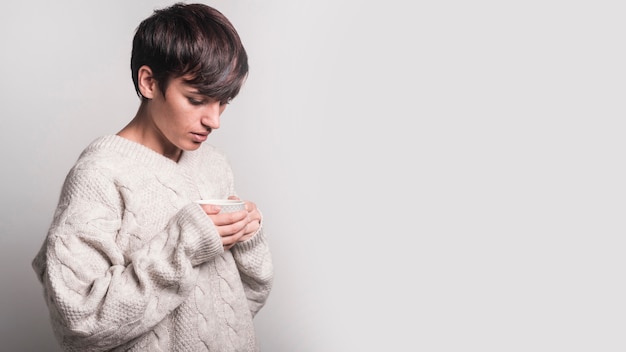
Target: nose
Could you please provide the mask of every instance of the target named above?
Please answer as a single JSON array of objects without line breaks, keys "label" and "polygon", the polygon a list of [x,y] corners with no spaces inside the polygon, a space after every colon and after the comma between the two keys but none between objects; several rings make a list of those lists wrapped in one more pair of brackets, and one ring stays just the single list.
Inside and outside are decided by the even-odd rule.
[{"label": "nose", "polygon": [[210,129],[218,129],[220,126],[220,116],[223,111],[223,107],[218,100],[214,102],[211,102],[205,105],[202,111],[201,123],[206,127]]}]

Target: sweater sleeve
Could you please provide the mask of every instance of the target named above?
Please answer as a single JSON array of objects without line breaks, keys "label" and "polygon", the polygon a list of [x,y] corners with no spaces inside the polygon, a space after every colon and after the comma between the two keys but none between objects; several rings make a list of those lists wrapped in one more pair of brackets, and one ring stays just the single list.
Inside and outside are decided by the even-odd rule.
[{"label": "sweater sleeve", "polygon": [[253,237],[244,242],[239,243],[232,248],[233,255],[238,267],[252,316],[256,315],[260,309],[264,306],[273,285],[273,264],[268,243],[262,226]]},{"label": "sweater sleeve", "polygon": [[71,351],[106,351],[125,343],[149,331],[187,298],[195,283],[198,274],[197,265],[223,253],[223,248],[215,229],[210,220],[197,204],[190,204],[180,209],[171,219],[163,231],[155,234],[144,246],[131,253],[122,252],[116,241],[121,222],[123,208],[114,182],[102,180],[102,176],[88,174],[79,176],[70,174],[65,184],[59,205],[44,245],[33,262],[33,266],[43,286],[52,321],[55,334],[65,348]]},{"label": "sweater sleeve", "polygon": [[[269,246],[262,224],[256,234],[246,241],[237,244],[230,249],[237,266],[252,316],[256,315],[265,304],[273,285],[273,265]],[[213,146],[208,154],[208,159],[203,162],[206,172],[199,175],[205,178],[203,184],[225,184],[223,196],[238,195],[235,185],[233,170],[227,157]]]}]

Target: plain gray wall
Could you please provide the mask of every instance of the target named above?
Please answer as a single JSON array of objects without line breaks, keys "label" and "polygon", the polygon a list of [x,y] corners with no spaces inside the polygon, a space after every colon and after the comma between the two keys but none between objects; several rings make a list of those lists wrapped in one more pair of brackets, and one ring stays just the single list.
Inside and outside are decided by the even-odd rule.
[{"label": "plain gray wall", "polygon": [[[624,119],[625,63],[623,9],[619,1],[428,1],[220,1],[206,2],[224,12],[238,29],[250,56],[251,73],[241,93],[223,114],[222,127],[209,141],[226,151],[233,165],[240,195],[256,202],[264,212],[275,260],[276,282],[268,303],[255,319],[263,351],[624,351],[625,344],[624,217],[626,208]],[[46,233],[65,174],[87,144],[100,135],[115,133],[133,117],[138,104],[130,79],[129,58],[133,32],[138,23],[167,1],[36,1],[6,3],[0,12],[0,141],[2,152],[0,231],[0,339],[3,351],[56,351],[41,290],[30,264]]]}]

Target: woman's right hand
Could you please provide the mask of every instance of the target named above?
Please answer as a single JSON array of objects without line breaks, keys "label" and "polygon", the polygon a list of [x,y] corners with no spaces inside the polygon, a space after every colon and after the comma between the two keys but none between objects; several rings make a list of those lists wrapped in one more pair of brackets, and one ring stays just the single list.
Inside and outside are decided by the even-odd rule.
[{"label": "woman's right hand", "polygon": [[219,213],[221,209],[219,206],[210,204],[199,204],[211,219],[217,229],[222,241],[225,250],[227,250],[234,246],[245,233],[248,222],[248,212],[244,210],[236,212],[226,213]]}]

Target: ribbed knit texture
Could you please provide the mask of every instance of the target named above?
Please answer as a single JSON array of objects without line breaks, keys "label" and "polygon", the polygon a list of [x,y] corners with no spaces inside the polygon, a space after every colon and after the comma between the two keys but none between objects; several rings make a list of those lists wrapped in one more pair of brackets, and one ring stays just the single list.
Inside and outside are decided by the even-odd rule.
[{"label": "ribbed knit texture", "polygon": [[113,135],[99,138],[86,148],[66,178],[54,218],[45,241],[33,262],[33,267],[43,285],[55,335],[65,351],[164,351],[258,351],[252,318],[265,304],[272,285],[273,271],[269,248],[262,228],[249,240],[224,251],[217,231],[210,219],[194,201],[203,198],[225,198],[235,193],[232,171],[225,157],[207,143],[194,152],[185,152],[177,163],[137,143]]}]

